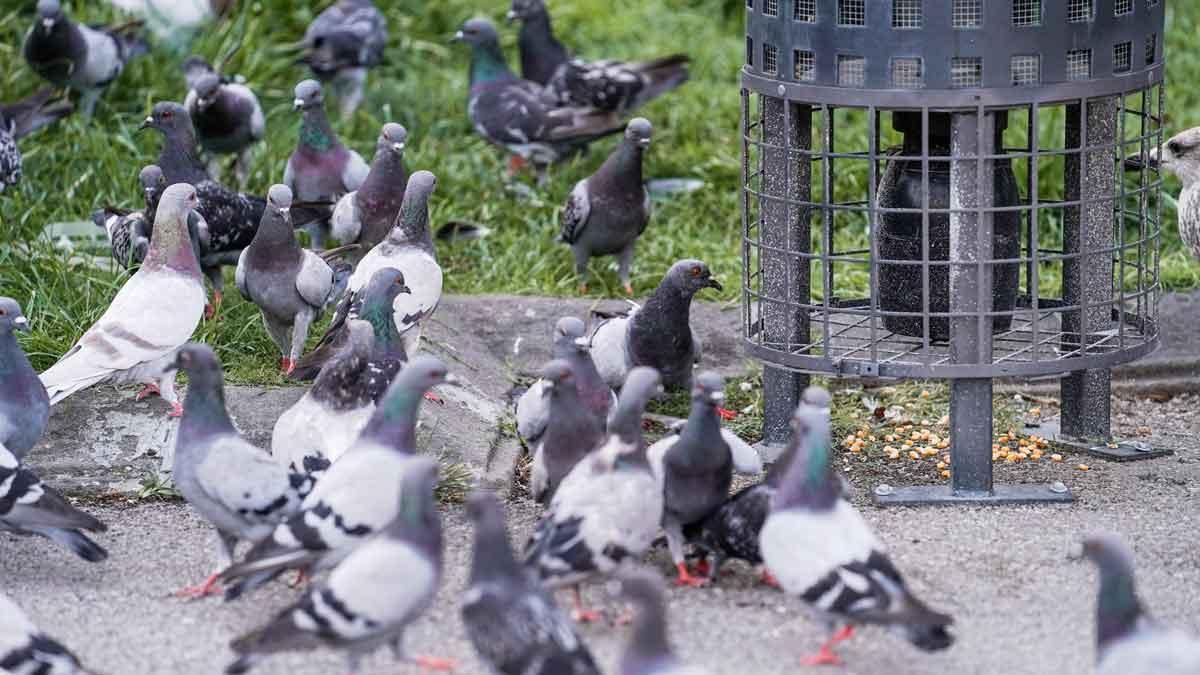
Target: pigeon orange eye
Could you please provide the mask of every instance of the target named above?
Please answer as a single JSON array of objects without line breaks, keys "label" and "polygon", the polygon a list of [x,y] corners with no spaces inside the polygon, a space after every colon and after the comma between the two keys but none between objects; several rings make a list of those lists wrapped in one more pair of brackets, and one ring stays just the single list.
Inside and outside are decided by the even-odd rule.
[{"label": "pigeon orange eye", "polygon": [[693,267],[691,271],[692,276],[696,277],[700,276],[701,272],[701,268],[699,267]]}]

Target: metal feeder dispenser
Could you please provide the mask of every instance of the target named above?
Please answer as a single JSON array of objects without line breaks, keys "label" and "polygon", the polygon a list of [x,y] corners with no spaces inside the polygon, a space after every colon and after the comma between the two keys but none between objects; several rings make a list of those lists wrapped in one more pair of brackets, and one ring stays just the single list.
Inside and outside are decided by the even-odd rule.
[{"label": "metal feeder dispenser", "polygon": [[1147,0],[747,0],[746,63],[743,69],[743,282],[744,342],[748,353],[764,361],[764,447],[769,451],[787,444],[789,418],[810,373],[877,378],[947,379],[951,381],[951,484],[875,490],[879,503],[1070,501],[1065,486],[992,484],[992,379],[1061,377],[1062,429],[1054,438],[1118,459],[1157,456],[1152,448],[1110,442],[1110,368],[1150,353],[1158,344],[1160,174],[1152,167],[1124,173],[1122,158],[1162,144],[1164,3]]}]

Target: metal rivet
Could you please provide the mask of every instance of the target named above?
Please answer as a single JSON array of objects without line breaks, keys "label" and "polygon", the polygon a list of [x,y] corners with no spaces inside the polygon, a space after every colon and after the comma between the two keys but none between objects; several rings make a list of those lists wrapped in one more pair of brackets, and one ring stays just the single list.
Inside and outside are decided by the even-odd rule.
[{"label": "metal rivet", "polygon": [[1049,488],[1051,492],[1062,494],[1067,492],[1068,490],[1067,486],[1063,482],[1059,481],[1055,481],[1055,482],[1051,484]]},{"label": "metal rivet", "polygon": [[891,486],[885,483],[877,486],[874,490],[874,494],[878,496],[888,496],[893,494],[894,490]]}]

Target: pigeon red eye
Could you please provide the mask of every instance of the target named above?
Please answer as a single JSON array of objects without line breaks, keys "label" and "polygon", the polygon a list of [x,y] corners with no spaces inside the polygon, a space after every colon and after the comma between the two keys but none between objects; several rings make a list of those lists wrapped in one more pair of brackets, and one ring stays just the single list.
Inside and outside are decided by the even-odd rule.
[{"label": "pigeon red eye", "polygon": [[697,277],[700,276],[701,272],[701,268],[699,267],[693,267],[691,271],[692,275]]}]

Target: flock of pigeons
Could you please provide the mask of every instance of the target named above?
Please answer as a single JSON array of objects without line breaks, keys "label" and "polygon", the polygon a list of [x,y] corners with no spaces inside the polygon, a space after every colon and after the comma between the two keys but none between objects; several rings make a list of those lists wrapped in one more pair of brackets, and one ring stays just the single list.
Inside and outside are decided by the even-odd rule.
[{"label": "flock of pigeons", "polygon": [[[216,530],[220,546],[214,574],[179,595],[242,597],[289,571],[314,579],[292,605],[231,645],[238,657],[225,672],[244,673],[275,652],[326,647],[344,651],[352,669],[380,645],[427,669],[452,669],[454,662],[405,652],[403,633],[433,602],[442,577],[442,530],[434,495],[439,465],[419,451],[416,434],[420,405],[457,380],[440,360],[420,353],[421,326],[439,305],[442,283],[427,210],[437,179],[427,171],[405,171],[405,128],[384,124],[371,165],[340,143],[326,115],[322,83],[306,79],[294,89],[301,139],[282,180],[262,198],[234,191],[215,180],[201,155],[234,154],[243,179],[252,145],[263,136],[264,117],[252,90],[194,57],[185,62],[186,102],[158,102],[143,125],[163,135],[158,163],[140,171],[146,207],[139,211],[105,210],[95,216],[111,235],[114,257],[134,271],[102,316],[54,366],[37,375],[14,336],[30,327],[17,301],[0,297],[0,531],[46,537],[88,561],[102,562],[108,554],[88,533],[104,533],[106,525],[68,503],[23,463],[46,428],[51,406],[96,383],[137,383],[166,400],[180,419],[172,476],[183,498]],[[599,619],[581,600],[582,583],[615,577],[633,608],[634,633],[620,668],[627,675],[701,673],[674,656],[667,641],[661,580],[636,566],[663,532],[681,586],[708,586],[731,557],[760,566],[764,581],[800,598],[830,630],[829,640],[805,664],[838,664],[833,648],[864,624],[886,626],[923,651],[951,646],[951,618],[916,599],[864,520],[848,501],[831,464],[830,396],[811,387],[794,414],[792,443],[764,480],[729,496],[734,473],[761,474],[759,455],[722,426],[725,381],[714,372],[693,373],[702,351],[689,319],[694,295],[721,286],[701,260],[680,260],[640,308],[591,322],[564,316],[553,329],[553,358],[517,404],[518,431],[533,453],[531,494],[545,509],[520,558],[509,545],[502,505],[491,495],[473,494],[467,508],[475,524],[475,553],[461,617],[480,656],[496,673],[558,675],[599,673],[590,653],[552,597],[552,590],[572,589],[576,621]],[[514,0],[510,17],[521,20],[522,80],[509,71],[490,22],[472,18],[457,35],[472,48],[469,116],[478,132],[539,171],[608,134],[624,132],[624,139],[597,173],[576,185],[563,212],[562,239],[571,244],[581,277],[592,255],[616,255],[627,292],[634,244],[650,216],[640,164],[651,137],[650,122],[622,116],[685,81],[687,58],[679,55],[639,64],[574,61],[553,37],[543,0]],[[222,367],[210,347],[188,341],[203,318],[221,303],[222,267],[235,265],[238,292],[258,306],[286,373],[314,385],[276,424],[269,454],[240,437],[225,408]],[[1102,572],[1098,614],[1099,663],[1102,673],[1194,673],[1200,670],[1200,642],[1150,621],[1135,598],[1131,554],[1119,540],[1097,536],[1082,547]],[[23,51],[33,70],[53,83],[79,90],[84,114],[144,45],[132,24],[102,31],[73,23],[56,0],[41,0]],[[302,60],[320,80],[340,90],[343,113],[359,105],[368,69],[380,62],[387,35],[382,14],[367,0],[340,0],[313,21]],[[85,673],[69,650],[36,629],[13,603],[0,595],[0,673]],[[0,167],[11,184],[21,165],[12,140],[71,110],[46,91],[1,112]],[[665,389],[691,391],[690,417],[652,445],[642,436],[645,405]],[[312,323],[328,307],[335,317],[313,352],[302,353]],[[189,376],[185,402],[174,392],[177,371]],[[314,249],[301,248],[295,228],[308,229]]]}]

